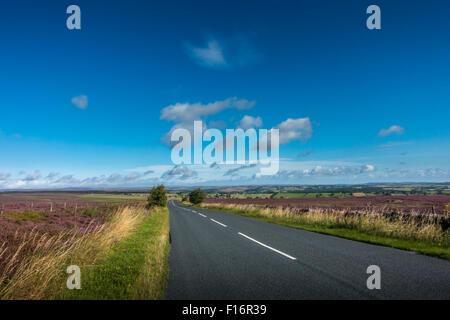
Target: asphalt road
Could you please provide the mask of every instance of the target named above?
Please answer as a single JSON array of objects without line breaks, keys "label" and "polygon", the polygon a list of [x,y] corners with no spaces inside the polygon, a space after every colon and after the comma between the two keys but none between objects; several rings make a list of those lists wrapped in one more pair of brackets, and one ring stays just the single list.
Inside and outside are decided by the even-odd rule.
[{"label": "asphalt road", "polygon": [[[170,217],[171,247],[169,259],[170,274],[167,295],[167,299],[450,299],[450,261],[435,258],[412,252],[358,242],[278,225],[219,211],[185,207],[177,202],[169,201]],[[370,264],[379,266],[381,273],[381,289],[368,289],[366,283],[369,276],[366,272]]]}]

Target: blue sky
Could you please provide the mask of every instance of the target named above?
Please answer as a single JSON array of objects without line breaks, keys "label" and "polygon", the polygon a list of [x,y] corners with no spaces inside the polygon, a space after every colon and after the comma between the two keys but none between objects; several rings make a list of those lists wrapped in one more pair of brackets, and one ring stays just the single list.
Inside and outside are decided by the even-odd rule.
[{"label": "blue sky", "polygon": [[[0,120],[0,189],[33,188],[148,186],[162,182],[169,185],[194,184],[254,184],[273,183],[306,184],[424,181],[450,181],[450,58],[450,24],[448,20],[448,1],[223,1],[23,1],[4,2],[0,14],[0,36],[2,47],[0,54],[1,115]],[[174,167],[165,138],[172,128],[189,125],[192,119],[203,120],[207,128],[279,128],[286,138],[280,147],[280,173],[274,176],[259,177],[254,166],[224,165],[214,168],[204,165]],[[66,8],[74,3],[81,8],[81,30],[68,30]],[[375,3],[381,8],[381,30],[368,30],[366,8]],[[181,104],[186,110],[171,118],[163,115]]]}]

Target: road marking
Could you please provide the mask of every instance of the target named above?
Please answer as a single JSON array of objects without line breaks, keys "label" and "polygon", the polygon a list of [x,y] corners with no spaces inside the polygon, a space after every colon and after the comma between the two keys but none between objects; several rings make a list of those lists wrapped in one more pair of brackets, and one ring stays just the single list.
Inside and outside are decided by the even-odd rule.
[{"label": "road marking", "polygon": [[211,220],[216,223],[224,227],[226,227],[228,226],[215,220],[210,218],[210,220]]},{"label": "road marking", "polygon": [[278,253],[292,260],[296,260],[296,258],[289,255],[283,252],[262,243],[244,234],[239,232],[238,234],[260,245]]},{"label": "road marking", "polygon": [[208,217],[207,216],[198,212],[197,212],[200,216],[204,217]]}]

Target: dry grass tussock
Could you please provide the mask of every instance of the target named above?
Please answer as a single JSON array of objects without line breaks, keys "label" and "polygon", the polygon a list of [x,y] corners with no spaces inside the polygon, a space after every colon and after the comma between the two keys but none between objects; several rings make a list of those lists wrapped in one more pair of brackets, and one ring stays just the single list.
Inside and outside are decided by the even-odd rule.
[{"label": "dry grass tussock", "polygon": [[329,228],[338,228],[356,230],[372,235],[394,238],[405,240],[413,240],[429,242],[441,247],[450,247],[450,230],[444,230],[443,223],[448,223],[448,219],[435,215],[405,214],[393,212],[387,213],[382,210],[368,208],[361,212],[352,212],[342,209],[331,209],[311,208],[306,210],[287,207],[279,207],[275,208],[252,205],[220,204],[209,203],[201,205],[205,207],[219,207],[260,217],[281,220],[291,223]]}]

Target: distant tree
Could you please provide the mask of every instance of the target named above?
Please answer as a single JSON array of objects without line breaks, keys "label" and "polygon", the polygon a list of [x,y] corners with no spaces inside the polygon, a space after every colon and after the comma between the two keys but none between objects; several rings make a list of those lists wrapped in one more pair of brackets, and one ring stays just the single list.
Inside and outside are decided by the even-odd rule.
[{"label": "distant tree", "polygon": [[206,193],[199,188],[194,190],[190,193],[189,194],[189,201],[193,204],[199,204],[203,202],[206,197]]},{"label": "distant tree", "polygon": [[182,200],[183,202],[187,202],[189,200],[188,195],[184,194],[186,195],[183,195]]},{"label": "distant tree", "polygon": [[148,199],[147,206],[148,208],[156,206],[160,206],[163,207],[167,205],[167,191],[164,185],[158,185],[160,186],[153,187],[150,191],[150,193]]}]

